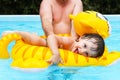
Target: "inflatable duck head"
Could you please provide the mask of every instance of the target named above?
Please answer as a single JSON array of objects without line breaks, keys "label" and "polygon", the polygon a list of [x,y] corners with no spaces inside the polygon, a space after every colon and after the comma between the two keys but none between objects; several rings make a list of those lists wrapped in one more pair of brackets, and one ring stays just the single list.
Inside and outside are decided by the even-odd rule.
[{"label": "inflatable duck head", "polygon": [[103,38],[107,38],[110,34],[110,30],[111,28],[107,19],[101,14],[97,12],[93,11],[84,11],[86,12],[81,12],[75,16],[71,15],[70,16],[71,19],[73,20],[74,28],[77,34],[81,36],[86,33],[97,33],[103,37]]}]

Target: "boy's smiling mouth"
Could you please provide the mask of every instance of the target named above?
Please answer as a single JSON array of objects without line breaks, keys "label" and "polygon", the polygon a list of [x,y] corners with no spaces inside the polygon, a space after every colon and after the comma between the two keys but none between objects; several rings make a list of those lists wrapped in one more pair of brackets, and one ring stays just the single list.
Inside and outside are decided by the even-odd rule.
[{"label": "boy's smiling mouth", "polygon": [[79,48],[77,48],[72,52],[79,54],[80,52]]}]

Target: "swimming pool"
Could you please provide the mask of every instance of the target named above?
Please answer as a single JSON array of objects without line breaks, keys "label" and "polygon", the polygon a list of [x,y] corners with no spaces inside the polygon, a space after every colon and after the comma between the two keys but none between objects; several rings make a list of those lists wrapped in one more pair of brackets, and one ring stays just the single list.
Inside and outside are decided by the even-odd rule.
[{"label": "swimming pool", "polygon": [[[12,69],[10,65],[12,61],[11,57],[10,59],[0,59],[0,80],[44,80],[42,79],[47,80],[119,80],[120,78],[119,74],[120,70],[120,61],[119,61],[115,63],[110,66],[104,67],[99,66],[95,67],[94,66],[86,67],[80,67],[62,68],[55,66],[56,65],[50,67],[46,70],[42,72],[28,72]],[[42,30],[39,15],[1,15],[0,18],[0,38],[2,32],[8,30],[19,30],[33,32],[37,32],[39,35],[43,35],[45,33]],[[120,46],[119,42],[120,38],[120,32],[119,34],[120,26],[119,28],[120,22],[120,15],[105,15],[108,19],[109,20],[112,27],[112,31],[110,36],[109,38],[105,40],[107,46],[109,50],[110,51],[111,51],[115,50],[120,51]],[[11,48],[14,43],[11,43],[8,49],[10,53],[11,49]]]}]

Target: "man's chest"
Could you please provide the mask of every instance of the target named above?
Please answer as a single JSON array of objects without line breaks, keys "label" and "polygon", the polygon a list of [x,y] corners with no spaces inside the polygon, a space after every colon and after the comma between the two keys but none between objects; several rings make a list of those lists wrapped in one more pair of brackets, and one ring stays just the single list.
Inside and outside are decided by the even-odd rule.
[{"label": "man's chest", "polygon": [[70,13],[71,15],[73,12],[73,7],[65,6],[67,7],[61,7],[57,6],[59,7],[53,7],[52,9],[52,13],[54,20],[68,19]]}]

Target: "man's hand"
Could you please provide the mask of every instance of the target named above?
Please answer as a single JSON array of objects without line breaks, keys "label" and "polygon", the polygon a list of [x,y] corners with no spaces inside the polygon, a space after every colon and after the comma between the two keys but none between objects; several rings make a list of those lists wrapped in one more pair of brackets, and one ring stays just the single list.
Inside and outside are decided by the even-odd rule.
[{"label": "man's hand", "polygon": [[52,65],[52,64],[56,64],[60,63],[63,64],[63,62],[60,56],[61,55],[56,55],[56,54],[52,56],[50,60],[46,61],[49,63]]}]

